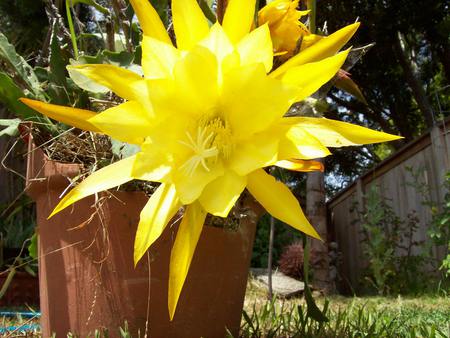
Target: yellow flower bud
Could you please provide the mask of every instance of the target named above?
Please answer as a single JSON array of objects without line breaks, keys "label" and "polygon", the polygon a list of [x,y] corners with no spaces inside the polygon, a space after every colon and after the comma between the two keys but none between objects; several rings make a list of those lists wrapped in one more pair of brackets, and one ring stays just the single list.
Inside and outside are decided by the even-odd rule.
[{"label": "yellow flower bud", "polygon": [[306,26],[300,22],[300,18],[308,14],[310,11],[301,11],[297,10],[299,0],[276,0],[271,2],[260,10],[258,14],[258,23],[260,26],[267,23],[269,27],[271,35],[274,51],[274,53],[291,55],[296,50],[298,42],[301,38],[312,35]]}]

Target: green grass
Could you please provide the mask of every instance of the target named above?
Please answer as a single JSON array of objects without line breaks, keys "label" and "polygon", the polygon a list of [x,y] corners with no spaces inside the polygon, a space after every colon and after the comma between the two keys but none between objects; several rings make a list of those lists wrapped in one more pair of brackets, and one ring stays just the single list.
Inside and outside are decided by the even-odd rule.
[{"label": "green grass", "polygon": [[[245,313],[243,317],[240,338],[318,337],[322,338],[335,337],[436,337],[450,337],[450,298],[431,295],[412,297],[352,297],[332,296],[325,298],[319,295],[314,295],[320,309],[327,308],[326,314],[329,319],[327,323],[317,323],[306,316],[306,305],[303,298],[285,299],[276,299],[270,303],[267,299],[266,293],[259,283],[253,279],[249,281],[244,307]],[[0,327],[23,324],[28,320],[19,318],[8,319],[0,317]],[[30,333],[26,337],[40,337],[40,334]],[[126,338],[126,333],[121,335]]]},{"label": "green grass", "polygon": [[384,337],[450,337],[450,298],[434,296],[406,297],[353,297],[331,296],[326,298],[316,297],[320,309],[326,308],[326,315],[330,321],[323,323],[316,322],[306,316],[306,304],[302,298],[286,300],[282,299],[276,299],[270,302],[265,298],[265,292],[256,281],[250,280],[244,307],[246,315],[243,316],[241,333],[240,337]]}]

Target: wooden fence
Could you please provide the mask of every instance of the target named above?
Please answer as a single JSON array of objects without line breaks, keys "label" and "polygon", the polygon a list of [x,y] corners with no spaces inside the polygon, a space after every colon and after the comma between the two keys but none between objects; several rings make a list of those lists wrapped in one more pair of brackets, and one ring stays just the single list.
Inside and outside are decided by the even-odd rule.
[{"label": "wooden fence", "polygon": [[[442,204],[446,192],[444,185],[445,174],[450,171],[450,119],[447,119],[416,140],[412,142],[368,172],[344,190],[339,193],[327,202],[329,238],[337,243],[340,254],[337,287],[340,292],[352,292],[359,289],[363,270],[367,263],[362,246],[364,236],[361,225],[361,214],[365,211],[366,196],[372,186],[376,185],[381,196],[392,208],[400,219],[405,220],[410,212],[415,211],[419,227],[412,238],[417,241],[427,240],[427,229],[431,220],[431,211],[429,206],[424,205],[424,199],[427,198],[437,205]],[[433,256],[439,259],[443,257],[446,248],[438,247],[433,247]],[[410,184],[418,180],[419,185],[427,188],[426,197]],[[419,177],[414,178],[413,172]]]}]

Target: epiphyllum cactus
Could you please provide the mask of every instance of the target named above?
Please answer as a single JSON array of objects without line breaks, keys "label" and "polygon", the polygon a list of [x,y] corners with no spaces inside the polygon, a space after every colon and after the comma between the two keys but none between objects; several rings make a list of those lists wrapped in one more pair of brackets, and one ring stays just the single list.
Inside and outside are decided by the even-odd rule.
[{"label": "epiphyllum cactus", "polygon": [[357,25],[351,25],[319,41],[272,72],[273,50],[268,26],[264,25],[251,31],[256,0],[230,0],[222,25],[216,23],[210,27],[196,0],[172,0],[172,10],[177,49],[172,43],[156,12],[147,0],[131,0],[144,34],[142,44],[144,77],[112,65],[79,65],[71,68],[112,90],[127,102],[99,113],[24,99],[24,103],[47,116],[82,129],[106,134],[116,139],[141,146],[137,154],[96,171],[68,193],[55,208],[52,215],[86,196],[138,179],[161,183],[142,210],[135,240],[134,257],[136,264],[159,236],[180,207],[184,206],[184,213],[171,254],[168,303],[170,319],[174,316],[176,307],[207,213],[225,218],[245,188],[276,218],[311,236],[319,237],[305,217],[297,200],[285,185],[277,181],[262,168],[273,165],[303,171],[318,169],[317,163],[308,160],[330,155],[328,148],[393,140],[399,137],[324,118],[282,117],[292,104],[305,98],[334,76],[344,62],[348,51],[336,54],[355,32]]}]

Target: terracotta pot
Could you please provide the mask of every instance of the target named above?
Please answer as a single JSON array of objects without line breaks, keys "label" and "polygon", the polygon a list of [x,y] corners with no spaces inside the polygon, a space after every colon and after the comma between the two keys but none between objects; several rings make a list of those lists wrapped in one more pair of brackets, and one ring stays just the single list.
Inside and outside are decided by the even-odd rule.
[{"label": "terracotta pot", "polygon": [[150,337],[225,337],[226,327],[234,336],[238,334],[254,237],[257,214],[243,218],[238,231],[227,231],[221,228],[204,226],[179,302],[174,321],[169,321],[167,302],[168,272],[170,252],[176,233],[178,222],[169,227],[149,251],[149,259],[143,259],[135,270],[133,266],[133,243],[140,212],[148,198],[142,193],[120,192],[99,194],[101,201],[96,211],[93,197],[82,200],[50,219],[46,219],[58,201],[59,197],[70,181],[66,178],[76,176],[80,170],[78,165],[57,163],[47,160],[41,151],[30,151],[28,162],[28,193],[37,203],[37,220],[39,235],[39,271],[43,337],[47,337],[54,333],[59,337],[65,336],[68,331],[84,336],[92,334],[95,329],[106,328],[111,336],[117,336],[119,327],[127,321],[132,335],[137,336],[138,329],[142,337],[145,330],[148,309],[148,331]]},{"label": "terracotta pot", "polygon": [[[29,274],[30,273],[18,271],[20,272],[16,272],[6,292],[0,300],[0,307],[23,307],[24,305],[28,305],[33,307],[39,304],[39,285],[38,278]],[[5,271],[0,273],[0,289],[6,281],[9,272]]]}]

